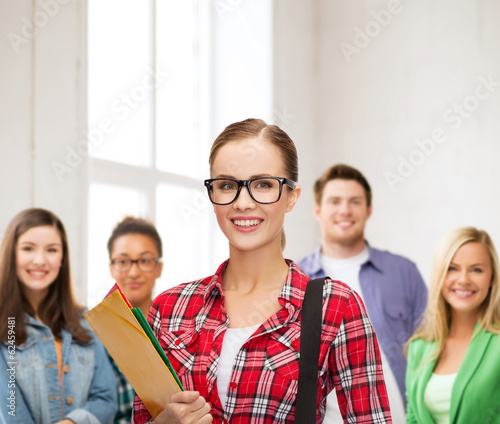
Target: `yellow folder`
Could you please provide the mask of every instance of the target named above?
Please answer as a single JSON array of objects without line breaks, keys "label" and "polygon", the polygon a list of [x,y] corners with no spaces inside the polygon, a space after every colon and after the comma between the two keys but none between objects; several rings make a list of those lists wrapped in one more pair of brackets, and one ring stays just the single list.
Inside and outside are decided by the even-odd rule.
[{"label": "yellow folder", "polygon": [[[182,386],[152,331],[139,308],[130,308],[120,291],[116,290],[107,296],[102,302],[85,314],[87,320],[123,373],[133,387],[153,418],[164,410],[167,398],[174,393],[183,390]],[[142,327],[139,320],[144,321]],[[147,327],[145,332],[144,323]],[[134,313],[138,315],[139,321]],[[157,344],[155,349],[154,342]]]}]

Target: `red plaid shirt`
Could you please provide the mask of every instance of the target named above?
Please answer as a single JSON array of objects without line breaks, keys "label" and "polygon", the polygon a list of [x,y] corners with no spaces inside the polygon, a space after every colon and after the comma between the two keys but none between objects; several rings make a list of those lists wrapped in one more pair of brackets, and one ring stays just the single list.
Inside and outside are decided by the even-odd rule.
[{"label": "red plaid shirt", "polygon": [[[221,281],[228,262],[223,263],[213,276],[167,290],[155,299],[149,313],[149,321],[154,331],[186,390],[197,390],[210,404],[215,423],[253,423],[257,424],[294,423],[299,363],[301,305],[309,277],[294,263],[288,260],[289,274],[278,299],[283,308],[262,324],[240,349],[234,362],[228,388],[226,410],[222,407],[217,390],[217,369],[223,338],[230,321],[225,313]],[[363,304],[354,291],[340,281],[327,280],[324,286],[322,341],[320,351],[317,422],[321,423],[325,412],[326,398],[331,390],[336,389],[341,411],[347,423],[391,423],[388,398],[384,381],[378,344]],[[144,423],[152,418],[136,395],[133,423]]]}]

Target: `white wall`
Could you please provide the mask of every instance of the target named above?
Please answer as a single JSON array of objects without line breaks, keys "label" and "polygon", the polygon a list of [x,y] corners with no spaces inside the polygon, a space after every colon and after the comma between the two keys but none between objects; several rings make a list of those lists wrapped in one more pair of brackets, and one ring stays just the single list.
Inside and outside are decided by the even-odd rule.
[{"label": "white wall", "polygon": [[52,210],[62,219],[68,233],[77,298],[82,302],[85,298],[85,289],[81,283],[85,280],[83,238],[85,227],[82,214],[86,200],[84,185],[86,169],[84,161],[60,183],[51,165],[55,160],[64,163],[68,146],[74,146],[85,123],[86,103],[84,70],[85,46],[85,15],[82,1],[45,1],[46,8],[40,10],[39,3],[28,0],[0,0],[0,56],[3,62],[0,71],[0,235],[12,217],[21,210],[30,207],[43,207]]},{"label": "white wall", "polygon": [[302,189],[301,197],[292,212],[285,219],[285,230],[287,238],[285,257],[293,259],[297,261],[314,248],[320,239],[320,233],[312,214],[313,197],[311,188],[319,170],[317,164],[318,156],[318,115],[321,111],[317,100],[318,92],[322,88],[317,84],[318,72],[318,34],[317,29],[319,8],[316,0],[275,0],[274,6],[274,107],[276,112],[280,117],[278,125],[288,133],[296,145],[299,159],[299,183]]},{"label": "white wall", "polygon": [[[431,259],[438,242],[446,232],[458,226],[471,225],[486,229],[500,247],[500,226],[496,212],[500,206],[498,186],[500,171],[497,161],[500,156],[498,116],[500,109],[500,54],[498,50],[500,3],[496,1],[424,1],[368,0],[352,2],[337,0],[319,0],[318,9],[316,72],[309,71],[309,80],[302,81],[302,90],[315,92],[313,108],[316,141],[310,143],[314,166],[306,168],[317,176],[330,165],[340,162],[351,164],[363,172],[371,183],[374,196],[374,211],[367,228],[367,237],[372,245],[406,255],[417,263],[427,282]],[[300,248],[305,252],[314,248],[314,243],[310,243],[310,225],[301,229],[304,235]],[[433,141],[426,144],[427,153],[419,153],[416,141],[430,138],[434,133],[439,144]],[[295,50],[285,59],[290,65],[311,60],[308,56],[299,59]],[[401,169],[402,178],[397,168],[405,160],[420,164],[412,169]],[[496,86],[476,90],[482,79],[495,81]],[[462,119],[452,108],[465,102]],[[387,183],[388,172],[400,176],[396,183]],[[289,35],[301,27],[290,21]],[[283,92],[296,93],[296,86],[291,83]],[[372,35],[364,39],[358,30],[367,31]],[[302,173],[303,181],[310,182],[312,176]],[[303,69],[293,71],[298,78]],[[383,21],[383,26],[377,23],[376,16]],[[309,224],[314,226],[311,214]]]},{"label": "white wall", "polygon": [[[451,1],[442,0],[391,2],[384,0],[274,0],[274,110],[281,125],[292,137],[298,147],[303,195],[296,208],[286,219],[288,243],[285,256],[297,259],[313,250],[319,240],[319,229],[312,215],[312,184],[319,174],[332,163],[345,162],[359,168],[369,179],[374,193],[374,213],[369,222],[367,236],[372,245],[403,254],[416,261],[426,280],[432,254],[439,239],[450,229],[460,225],[475,225],[486,229],[500,246],[500,225],[494,220],[499,203],[496,185],[500,175],[496,162],[500,149],[495,141],[500,131],[495,119],[500,111],[500,87],[493,87],[489,97],[476,102],[472,97],[481,77],[500,82],[498,46],[500,2],[494,1]],[[68,146],[75,146],[81,138],[86,119],[85,71],[86,5],[85,0],[47,0],[42,3],[60,6],[48,12],[32,8],[32,0],[0,0],[0,221],[0,234],[15,213],[26,207],[39,206],[54,210],[66,225],[69,235],[79,299],[85,299],[84,241],[87,167],[85,159],[59,183],[51,166],[52,161],[64,162]],[[419,159],[415,140],[428,138],[436,128],[442,128],[446,141],[435,145],[432,153],[420,157],[423,163],[391,189],[386,179],[386,172],[397,174],[401,159]],[[449,109],[465,101],[471,113],[459,123],[454,112],[443,119]],[[40,24],[35,36],[23,35],[23,26],[37,14]],[[378,32],[374,13],[390,6],[395,13],[376,15],[387,20]],[[16,52],[7,37],[10,32],[26,38]],[[343,41],[358,50],[347,58],[340,48]],[[367,26],[373,35],[363,41],[357,29],[365,31]],[[489,94],[481,88],[480,97]]]}]

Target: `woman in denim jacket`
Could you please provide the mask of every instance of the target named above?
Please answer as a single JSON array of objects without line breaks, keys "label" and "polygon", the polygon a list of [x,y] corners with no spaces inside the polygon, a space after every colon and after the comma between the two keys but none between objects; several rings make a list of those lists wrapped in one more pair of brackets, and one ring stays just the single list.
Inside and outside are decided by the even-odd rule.
[{"label": "woman in denim jacket", "polygon": [[70,267],[67,237],[61,221],[51,212],[41,209],[28,209],[18,214],[10,223],[5,234],[0,254],[0,379],[0,418],[0,422],[29,424],[33,423],[84,424],[112,423],[116,408],[116,384],[114,375],[102,345],[92,332],[82,316],[83,310],[76,303],[71,292]]}]

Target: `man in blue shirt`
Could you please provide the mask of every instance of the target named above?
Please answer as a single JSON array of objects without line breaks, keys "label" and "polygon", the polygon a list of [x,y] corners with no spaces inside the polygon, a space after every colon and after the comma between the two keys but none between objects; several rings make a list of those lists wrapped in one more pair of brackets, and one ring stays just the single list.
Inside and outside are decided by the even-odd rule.
[{"label": "man in blue shirt", "polygon": [[[371,189],[365,177],[356,169],[341,163],[330,168],[315,182],[314,189],[315,202],[314,214],[322,229],[322,244],[313,253],[299,261],[299,266],[313,279],[327,275],[334,279],[343,281],[351,286],[362,298],[380,344],[386,382],[394,422],[404,422],[406,360],[403,351],[406,342],[418,326],[427,302],[427,288],[415,264],[404,257],[376,249],[368,245],[364,237],[364,230],[366,223],[372,212],[371,199]],[[341,422],[335,395],[329,395],[325,423]]]}]

